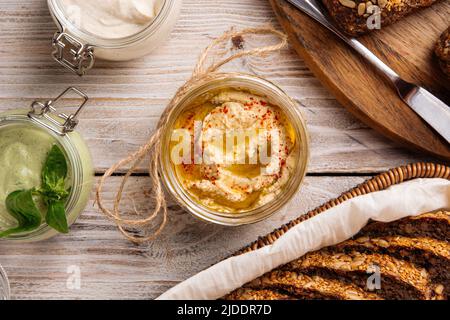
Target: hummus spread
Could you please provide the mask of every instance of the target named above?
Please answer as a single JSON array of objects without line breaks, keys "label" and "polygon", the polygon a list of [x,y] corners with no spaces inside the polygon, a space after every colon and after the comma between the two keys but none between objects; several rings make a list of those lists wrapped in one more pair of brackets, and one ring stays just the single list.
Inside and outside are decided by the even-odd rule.
[{"label": "hummus spread", "polygon": [[164,0],[58,0],[67,18],[79,28],[96,36],[108,39],[121,38],[127,37],[135,34],[146,28],[154,19],[160,11],[164,3]]},{"label": "hummus spread", "polygon": [[[283,190],[292,175],[298,156],[294,150],[296,135],[284,112],[277,106],[272,105],[267,99],[248,92],[232,89],[225,89],[210,95],[189,107],[177,120],[175,127],[189,132],[192,141],[190,156],[178,164],[174,164],[177,177],[183,188],[201,204],[209,208],[220,212],[235,213],[243,212],[258,208],[270,202]],[[179,140],[172,138],[172,153]],[[196,137],[196,132],[200,132],[200,137]]]}]

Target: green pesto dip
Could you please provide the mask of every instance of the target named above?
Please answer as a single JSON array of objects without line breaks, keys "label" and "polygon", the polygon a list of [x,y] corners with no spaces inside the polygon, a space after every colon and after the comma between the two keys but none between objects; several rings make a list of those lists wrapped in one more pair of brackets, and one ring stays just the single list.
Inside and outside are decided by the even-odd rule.
[{"label": "green pesto dip", "polygon": [[35,188],[41,186],[41,173],[48,154],[53,145],[57,143],[53,137],[43,130],[31,125],[17,124],[11,124],[0,128],[0,226],[0,230],[9,229],[17,224],[16,220],[7,212],[5,204],[6,197],[14,191]]}]

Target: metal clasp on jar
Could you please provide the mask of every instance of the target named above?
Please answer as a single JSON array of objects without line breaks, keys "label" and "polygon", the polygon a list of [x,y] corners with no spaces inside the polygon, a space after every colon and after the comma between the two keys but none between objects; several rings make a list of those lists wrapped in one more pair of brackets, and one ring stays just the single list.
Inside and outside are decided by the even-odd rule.
[{"label": "metal clasp on jar", "polygon": [[[34,101],[31,106],[31,110],[28,114],[29,118],[57,134],[62,136],[73,131],[78,124],[78,117],[85,106],[89,99],[88,96],[78,89],[74,87],[70,87],[53,100],[50,100],[44,103],[38,101]],[[57,113],[56,108],[52,106],[71,91],[82,97],[83,101],[80,105],[75,113],[68,115],[61,113]]]},{"label": "metal clasp on jar", "polygon": [[87,71],[93,67],[95,59],[92,46],[84,44],[76,38],[65,32],[61,32],[57,31],[53,37],[52,44],[54,50],[52,53],[53,59],[63,66],[80,76],[83,76]]}]

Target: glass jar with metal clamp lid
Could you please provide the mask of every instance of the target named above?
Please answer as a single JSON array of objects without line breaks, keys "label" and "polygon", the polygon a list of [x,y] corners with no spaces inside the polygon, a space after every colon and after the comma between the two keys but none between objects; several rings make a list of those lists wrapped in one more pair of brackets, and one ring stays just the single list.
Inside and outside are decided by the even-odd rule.
[{"label": "glass jar with metal clamp lid", "polygon": [[[68,227],[74,223],[83,210],[88,202],[94,179],[94,173],[92,161],[87,145],[79,133],[75,130],[79,122],[78,117],[88,101],[88,97],[76,88],[71,87],[66,90],[55,99],[45,102],[33,102],[30,110],[16,110],[0,113],[0,165],[2,169],[0,173],[0,233],[17,228],[20,223],[19,218],[12,215],[6,201],[9,195],[18,190],[35,190],[42,186],[44,164],[48,161],[50,150],[57,146],[64,156],[67,169],[65,187],[68,193],[64,200],[65,213]],[[44,222],[36,228],[11,234],[0,238],[12,241],[22,241],[26,242],[44,240],[59,233]],[[82,102],[73,114],[58,113],[55,106],[62,98],[75,94],[82,98]],[[37,208],[42,215],[41,221],[45,221],[45,211],[42,201],[35,200]]]},{"label": "glass jar with metal clamp lid", "polygon": [[182,0],[149,0],[127,1],[114,0],[110,1],[98,0],[47,0],[50,12],[59,30],[55,33],[52,43],[54,60],[75,73],[81,76],[93,67],[95,58],[113,61],[120,61],[131,60],[145,55],[157,47],[168,37],[176,22],[181,8]]}]

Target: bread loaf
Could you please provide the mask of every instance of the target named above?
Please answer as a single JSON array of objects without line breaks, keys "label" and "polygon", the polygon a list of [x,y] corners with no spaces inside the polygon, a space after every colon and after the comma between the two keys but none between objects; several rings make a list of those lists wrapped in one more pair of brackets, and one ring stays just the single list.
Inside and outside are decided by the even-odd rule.
[{"label": "bread loaf", "polygon": [[445,31],[444,31],[437,43],[436,46],[435,53],[438,59],[441,68],[444,73],[449,77],[450,77],[450,27]]},{"label": "bread loaf", "polygon": [[283,267],[286,270],[292,270],[312,275],[320,275],[324,277],[338,279],[345,283],[355,284],[363,290],[367,288],[368,273],[373,270],[373,266],[377,266],[381,274],[381,287],[375,292],[386,299],[422,299],[426,300],[432,297],[431,289],[429,286],[430,278],[428,272],[423,270],[406,261],[397,259],[388,255],[375,254],[368,254],[356,252],[351,252],[347,254],[339,253],[335,253],[330,250],[324,250],[311,253],[298,260],[294,261]]},{"label": "bread loaf", "polygon": [[[430,6],[439,0],[349,0],[322,0],[330,15],[335,22],[337,26],[345,32],[353,36],[357,36],[370,31],[375,27],[383,28],[395,22],[409,14],[422,8]],[[377,13],[379,17],[380,25],[374,24]]]},{"label": "bread loaf", "polygon": [[[340,244],[309,253],[256,279],[224,297],[231,300],[248,298],[255,299],[387,299],[410,299],[439,300],[448,298],[450,261],[450,212],[427,213],[416,217],[410,217],[389,223],[373,222],[368,225],[355,237]],[[374,267],[379,268],[381,286],[377,288],[368,287],[368,278]]]},{"label": "bread loaf", "polygon": [[370,238],[366,236],[358,238],[354,240],[350,240],[334,247],[332,252],[342,252],[346,253],[351,252],[375,253],[388,254],[396,258],[408,261],[419,267],[424,268],[428,271],[432,281],[438,288],[441,284],[445,289],[443,293],[447,298],[450,293],[450,245],[448,242],[436,240],[431,238],[412,238],[400,236],[391,236]]}]

